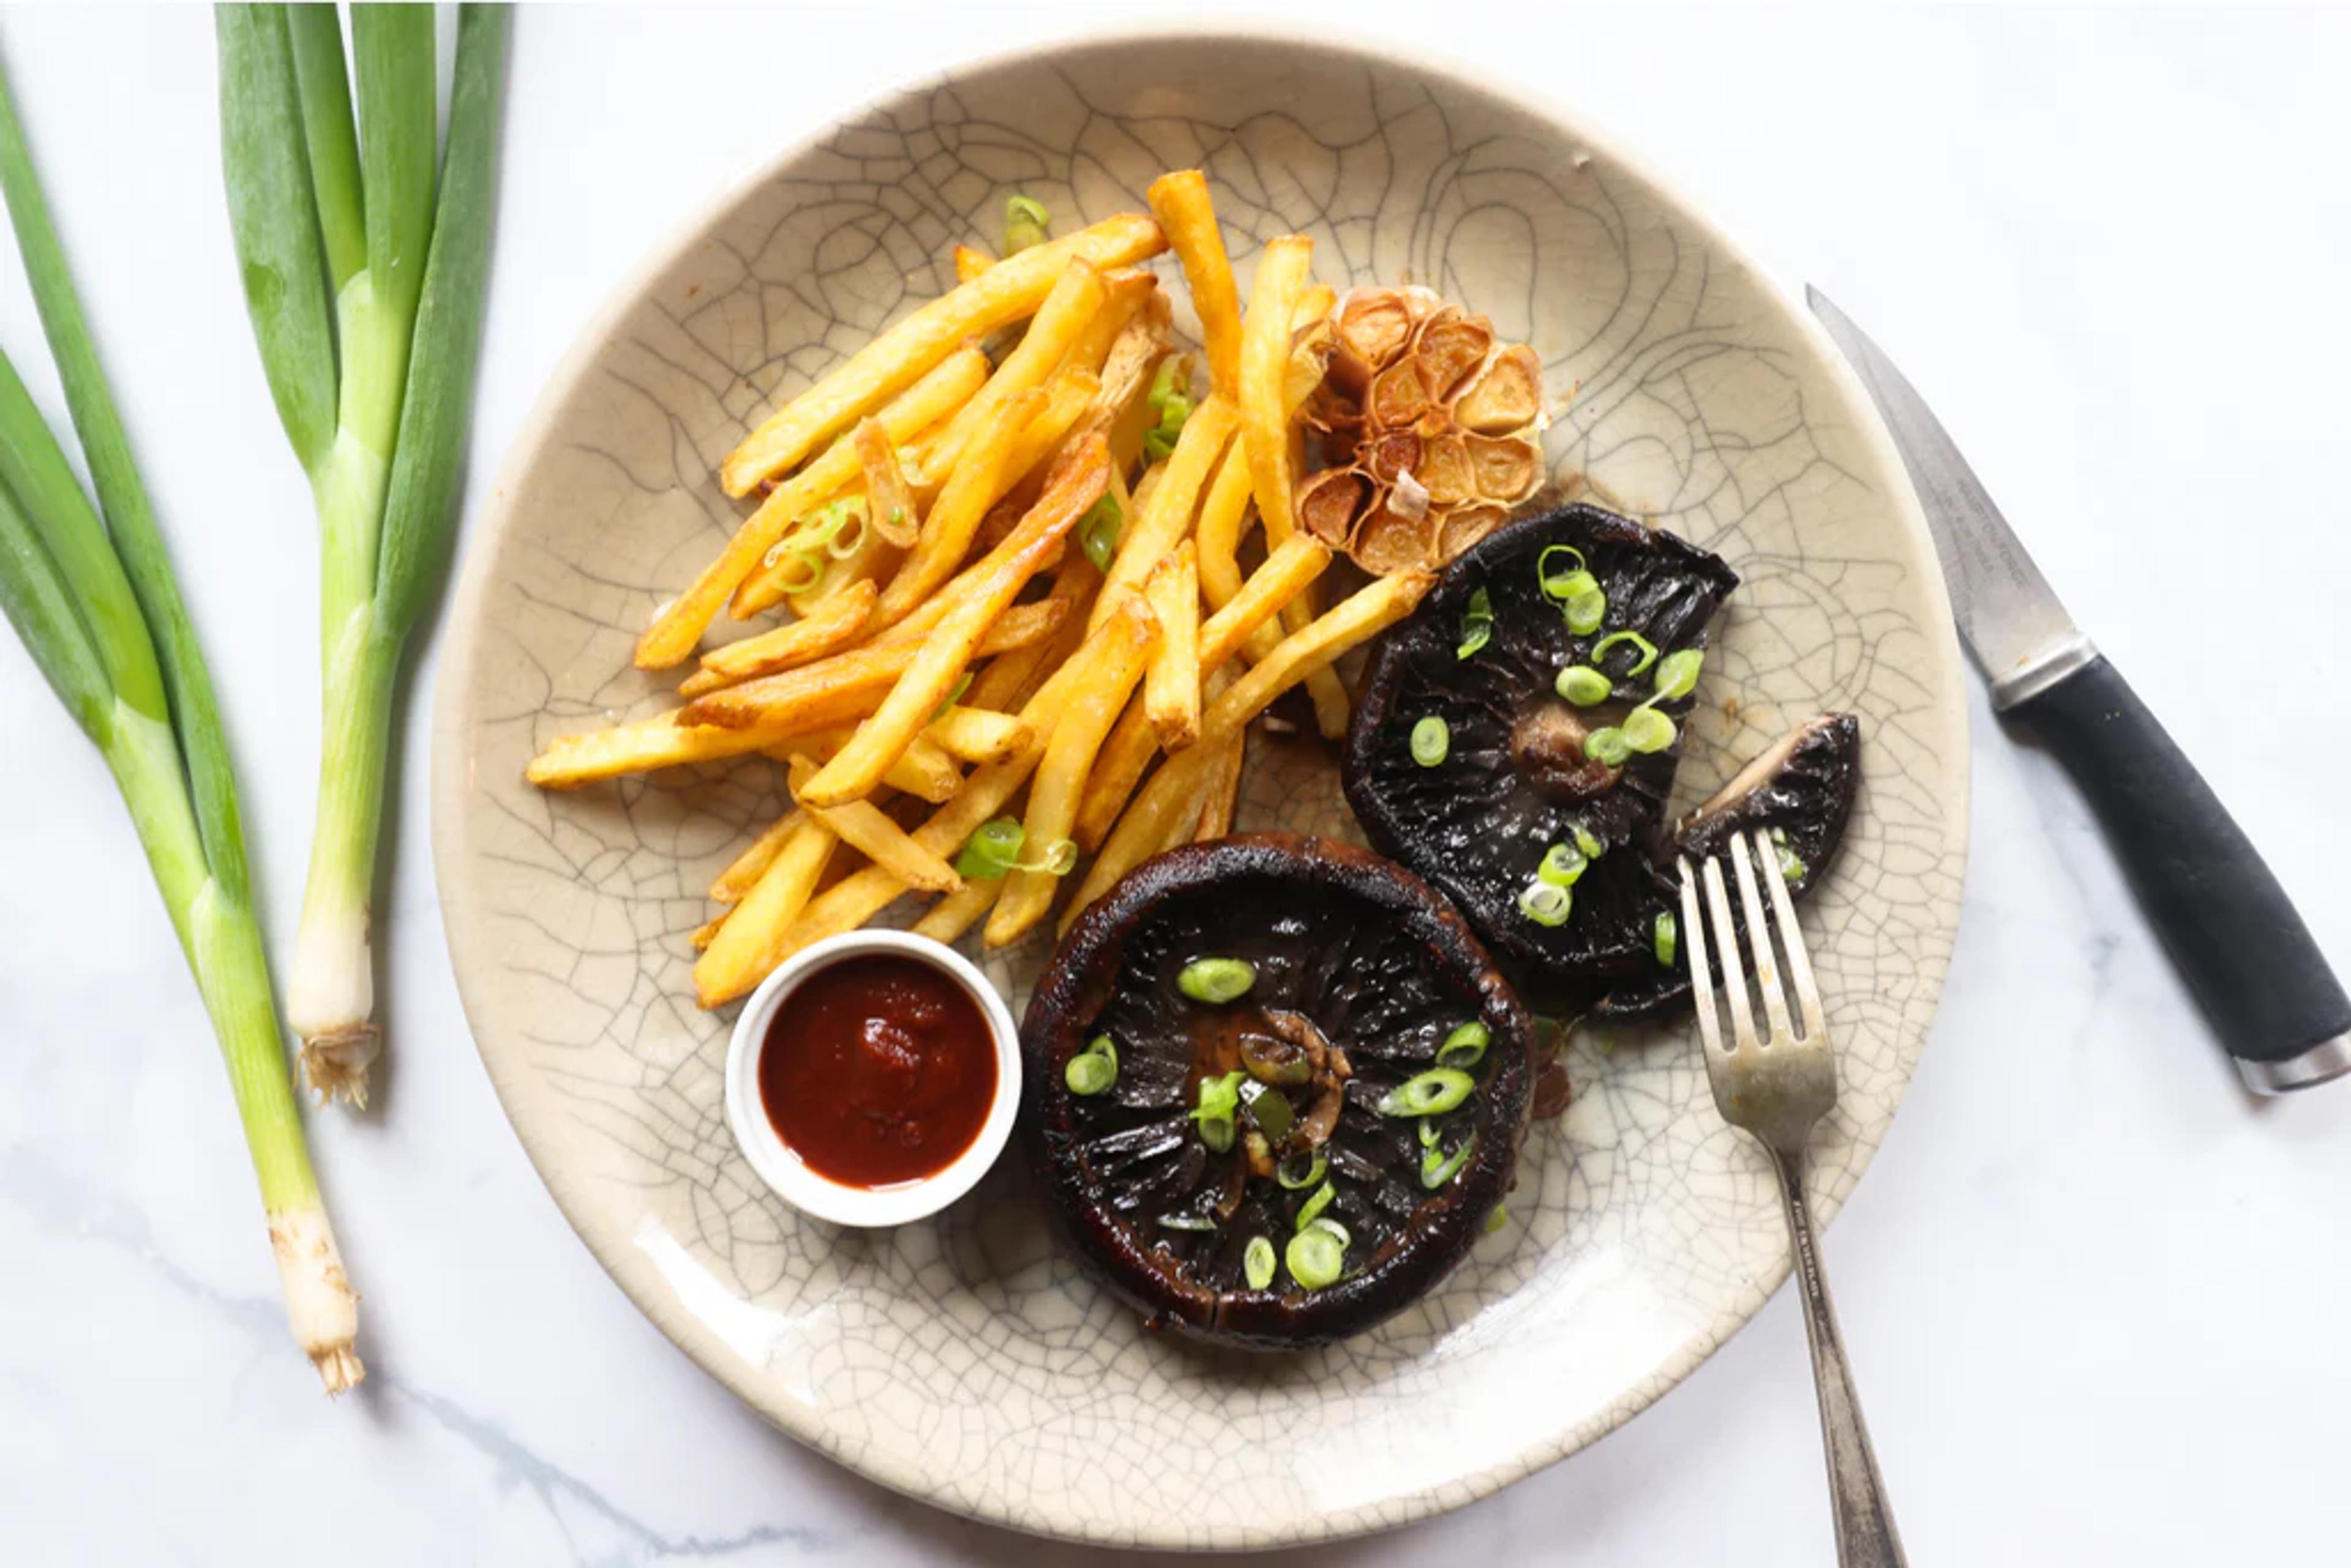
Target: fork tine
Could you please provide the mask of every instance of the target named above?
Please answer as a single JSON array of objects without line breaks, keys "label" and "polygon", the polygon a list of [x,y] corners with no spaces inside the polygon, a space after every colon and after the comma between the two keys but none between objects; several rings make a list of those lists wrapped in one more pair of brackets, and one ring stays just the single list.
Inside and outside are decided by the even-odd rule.
[{"label": "fork tine", "polygon": [[1749,946],[1773,1040],[1781,1042],[1792,1037],[1790,1015],[1772,946],[1770,925],[1766,919],[1746,838],[1733,837],[1731,853],[1745,917]]},{"label": "fork tine", "polygon": [[1693,979],[1693,1000],[1704,1044],[1708,1051],[1719,1053],[1723,1049],[1719,1010],[1707,951],[1706,928],[1701,911],[1697,881],[1687,857],[1678,860],[1683,937]]},{"label": "fork tine", "polygon": [[1730,1005],[1737,1045],[1751,1048],[1758,1043],[1742,962],[1719,858],[1708,858],[1704,863],[1704,875],[1709,908],[1713,917],[1714,949],[1723,971],[1723,988]]},{"label": "fork tine", "polygon": [[1756,833],[1757,851],[1769,869],[1763,877],[1770,890],[1778,931],[1796,992],[1803,1025],[1803,1040],[1807,1042],[1823,1039],[1825,1025],[1822,1001],[1779,857],[1761,829]]}]

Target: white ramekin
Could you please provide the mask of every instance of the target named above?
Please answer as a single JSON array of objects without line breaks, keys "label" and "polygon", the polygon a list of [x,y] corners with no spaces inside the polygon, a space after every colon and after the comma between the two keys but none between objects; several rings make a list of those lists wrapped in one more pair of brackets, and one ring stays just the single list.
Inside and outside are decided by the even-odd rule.
[{"label": "white ramekin", "polygon": [[[739,1148],[762,1179],[785,1200],[817,1218],[849,1227],[883,1228],[906,1223],[935,1213],[968,1192],[993,1164],[1008,1140],[1019,1100],[1020,1063],[1017,1027],[1004,1000],[978,968],[954,949],[927,937],[894,929],[855,930],[815,943],[777,967],[753,993],[735,1024],[725,1068],[725,1104],[727,1122]],[[818,970],[848,956],[888,952],[912,956],[950,975],[974,998],[987,1022],[996,1055],[998,1084],[987,1115],[972,1145],[949,1166],[918,1181],[879,1190],[846,1186],[821,1176],[790,1151],[773,1127],[760,1097],[758,1065],[770,1021],[800,984]]]}]

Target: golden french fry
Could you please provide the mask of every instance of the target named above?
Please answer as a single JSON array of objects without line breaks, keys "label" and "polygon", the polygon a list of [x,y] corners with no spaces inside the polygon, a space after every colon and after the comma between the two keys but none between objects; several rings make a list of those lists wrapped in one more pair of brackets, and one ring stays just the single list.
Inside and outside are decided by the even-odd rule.
[{"label": "golden french fry", "polygon": [[[869,644],[770,675],[762,676],[703,695],[683,710],[684,725],[768,727],[791,723],[790,734],[800,734],[840,721],[840,716],[828,716],[820,724],[798,724],[798,716],[807,709],[836,705],[852,695],[872,698],[864,712],[878,711],[880,693],[893,685],[918,661],[924,650],[921,639],[908,638]],[[1069,610],[1049,600],[1012,608],[983,630],[975,656],[1003,653],[1050,636]]]},{"label": "golden french fry", "polygon": [[694,976],[700,1004],[707,1009],[753,989],[781,958],[775,951],[776,939],[793,925],[811,897],[839,841],[831,830],[811,818],[803,818],[766,871],[726,917],[695,963]]},{"label": "golden french fry", "polygon": [[544,789],[569,789],[602,779],[673,766],[719,759],[764,751],[794,737],[868,716],[881,704],[882,688],[867,687],[820,694],[775,722],[734,727],[682,721],[682,709],[601,730],[557,737],[527,767],[527,780]]},{"label": "golden french fry", "polygon": [[1163,748],[1172,752],[1192,745],[1198,737],[1201,712],[1198,644],[1200,596],[1195,549],[1187,539],[1145,581],[1144,595],[1159,622],[1160,637],[1145,676],[1144,710]]},{"label": "golden french fry", "polygon": [[[798,795],[804,805],[826,808],[869,794],[889,766],[945,704],[962,671],[981,646],[987,628],[1003,614],[1029,579],[1059,551],[1076,514],[1067,511],[1058,530],[1042,533],[953,609],[931,635],[917,644],[917,654],[872,717]],[[1098,456],[1090,470],[1106,478],[1106,457]]]},{"label": "golden french fry", "polygon": [[[1238,547],[1248,529],[1252,483],[1243,444],[1235,443],[1228,448],[1202,504],[1196,536],[1200,585],[1208,604],[1220,610],[1241,590],[1242,577],[1238,559]],[[1264,648],[1270,649],[1272,639],[1269,638]]]},{"label": "golden french fry", "polygon": [[1082,429],[1105,434],[1110,439],[1114,462],[1123,476],[1140,456],[1144,434],[1158,417],[1148,402],[1148,394],[1160,366],[1170,351],[1172,308],[1164,291],[1154,289],[1144,299],[1113,345],[1100,372],[1102,391]]},{"label": "golden french fry", "polygon": [[1201,327],[1213,390],[1229,400],[1238,397],[1241,331],[1238,290],[1203,172],[1194,168],[1163,174],[1148,189],[1147,199],[1182,267]]},{"label": "golden french fry", "polygon": [[1100,572],[1080,553],[1065,551],[1046,602],[1060,602],[1067,607],[1068,616],[1050,640],[992,658],[964,696],[965,706],[1010,712],[1019,712],[1043,680],[1061,667],[1082,639],[1088,614],[1102,580]]},{"label": "golden french fry", "polygon": [[740,900],[773,861],[791,834],[806,818],[797,809],[788,810],[765,831],[721,873],[710,887],[709,895],[714,902],[731,905]]},{"label": "golden french fry", "polygon": [[1290,466],[1290,419],[1283,397],[1284,374],[1291,350],[1291,322],[1311,261],[1311,241],[1299,235],[1269,241],[1259,257],[1241,344],[1238,392],[1242,442],[1248,454],[1256,501],[1270,547],[1287,540],[1293,528],[1293,483]]},{"label": "golden french fry", "polygon": [[977,442],[1003,405],[1022,394],[1040,388],[1060,366],[1070,347],[1104,306],[1108,289],[1097,269],[1078,260],[1062,271],[1019,342],[983,388],[947,423],[926,452],[917,488],[934,495],[963,468],[965,453]]},{"label": "golden french fry", "polygon": [[864,623],[879,593],[874,583],[859,582],[820,602],[809,616],[712,651],[703,657],[700,669],[679,686],[681,695],[693,697],[738,682],[804,664],[852,645],[862,635]]},{"label": "golden french fry", "polygon": [[1123,339],[1129,325],[1156,298],[1164,304],[1156,277],[1144,268],[1123,268],[1103,275],[1106,295],[1102,307],[1071,342],[1061,362],[1061,369],[1081,369],[1100,375],[1104,371],[1113,350]]},{"label": "golden french fry", "polygon": [[[1198,636],[1201,678],[1208,680],[1244,646],[1252,646],[1259,633],[1327,567],[1332,556],[1329,549],[1301,531],[1270,555],[1227,605],[1202,623]],[[1121,719],[1104,746],[1088,781],[1074,835],[1083,849],[1102,847],[1157,749],[1157,737],[1142,705],[1134,705]]]},{"label": "golden french fry", "polygon": [[1119,541],[1118,549],[1092,615],[1089,630],[1096,629],[1118,598],[1118,590],[1138,588],[1151,570],[1191,531],[1196,502],[1235,426],[1233,405],[1212,393],[1187,418],[1169,459],[1158,471],[1162,476],[1146,495],[1138,495]]},{"label": "golden french fry", "polygon": [[[1103,739],[1143,674],[1158,633],[1155,613],[1142,597],[1124,592],[1118,606],[1079,650],[1075,659],[1081,672],[1053,723],[1051,737],[1032,780],[1024,823],[1024,856],[1049,856],[1070,834],[1084,779]],[[1006,886],[988,921],[985,938],[988,946],[1001,946],[1018,939],[1047,915],[1062,877],[1042,870],[1015,870],[1006,878]]]},{"label": "golden french fry", "polygon": [[1024,747],[1035,737],[1031,726],[1013,714],[954,705],[927,726],[922,736],[950,758],[977,765],[1003,760]]},{"label": "golden french fry", "polygon": [[[878,586],[894,570],[902,553],[879,531],[870,528],[862,529],[847,555],[827,557],[814,586],[799,586],[806,570],[780,546],[770,549],[755,570],[737,589],[729,605],[730,613],[740,621],[786,601],[794,615],[808,616],[823,601],[861,580],[874,580]],[[935,423],[914,442],[900,444],[904,464],[919,473],[923,455],[942,428]]]},{"label": "golden french fry", "polygon": [[711,945],[728,916],[726,913],[723,913],[695,929],[690,936],[691,944],[697,952],[705,950]]},{"label": "golden french fry", "polygon": [[[883,784],[890,789],[935,805],[951,798],[962,783],[963,773],[953,757],[926,738],[918,737],[883,776]],[[768,755],[788,762],[794,757],[803,755],[827,760],[853,737],[855,725],[833,727],[797,737],[770,749]]]},{"label": "golden french fry", "polygon": [[[1336,292],[1330,284],[1317,282],[1308,286],[1301,292],[1291,316],[1293,334],[1319,325],[1328,326],[1327,318],[1336,303]],[[1303,402],[1302,392],[1296,401]]]},{"label": "golden french fry", "polygon": [[[923,848],[871,800],[860,800],[828,808],[803,804],[800,809],[912,889],[946,894],[960,891],[965,882],[943,858]],[[789,767],[790,785],[797,798],[818,771],[817,764],[805,757],[794,757]]]},{"label": "golden french fry", "polygon": [[894,549],[910,549],[921,531],[916,501],[895,444],[880,421],[869,414],[858,422],[852,437],[862,470],[868,509],[867,526]]},{"label": "golden french fry", "polygon": [[1212,747],[1196,746],[1166,760],[1123,814],[1102,845],[1059,925],[1065,934],[1081,912],[1134,867],[1158,852],[1175,834],[1197,820],[1208,782],[1208,766],[1215,754]]},{"label": "golden french fry", "polygon": [[990,910],[1004,886],[1004,878],[985,881],[968,880],[962,891],[939,899],[911,929],[915,934],[951,945],[958,940]]},{"label": "golden french fry", "polygon": [[1147,258],[1165,247],[1157,223],[1140,214],[1122,214],[1061,240],[1046,242],[1007,258],[876,335],[867,346],[767,419],[721,465],[721,484],[729,495],[740,496],[799,462],[823,440],[919,377],[972,337],[985,335],[1036,311],[1071,261],[1082,260],[1096,267],[1121,267]]},{"label": "golden french fry", "polygon": [[[839,442],[800,473],[778,486],[739,527],[717,559],[676,599],[664,606],[636,645],[635,663],[644,668],[668,667],[686,659],[729,596],[762,566],[763,559],[802,516],[856,479],[860,468],[853,443]],[[878,419],[891,441],[904,442],[970,399],[987,381],[987,356],[974,347],[948,354],[908,391],[883,410]]]},{"label": "golden french fry", "polygon": [[1022,430],[1044,407],[1048,400],[1041,390],[1031,389],[1002,401],[968,444],[926,517],[921,537],[881,595],[871,620],[877,629],[896,623],[955,572],[988,507],[1008,488],[1008,460]]},{"label": "golden french fry", "polygon": [[994,264],[993,259],[983,251],[967,245],[958,244],[953,249],[953,266],[958,283],[968,283],[986,272]]},{"label": "golden french fry", "polygon": [[1229,834],[1245,767],[1248,733],[1245,728],[1222,744],[1209,766],[1208,782],[1202,809],[1188,835],[1193,841],[1208,841]]}]

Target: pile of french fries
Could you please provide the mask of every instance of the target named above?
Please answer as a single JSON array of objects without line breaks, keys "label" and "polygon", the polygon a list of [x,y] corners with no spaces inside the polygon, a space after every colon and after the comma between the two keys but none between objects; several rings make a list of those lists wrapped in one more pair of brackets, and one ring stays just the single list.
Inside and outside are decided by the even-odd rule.
[{"label": "pile of french fries", "polygon": [[[792,803],[712,884],[723,913],[697,934],[696,990],[705,1008],[739,997],[800,947],[866,923],[909,893],[935,899],[914,929],[948,942],[981,925],[988,946],[1014,944],[1061,908],[1062,926],[1141,861],[1179,843],[1228,832],[1251,723],[1288,689],[1305,684],[1324,736],[1343,734],[1349,706],[1332,662],[1413,610],[1433,580],[1421,571],[1380,578],[1320,613],[1315,591],[1332,552],[1295,525],[1300,409],[1321,382],[1331,349],[1332,289],[1311,280],[1311,241],[1286,235],[1259,252],[1245,311],[1203,174],[1181,170],[1151,185],[1149,206],[996,259],[959,246],[956,287],[901,320],[761,423],[721,465],[723,487],[758,503],[715,561],[655,615],[634,653],[641,668],[673,669],[693,658],[722,609],[741,621],[781,609],[779,625],[703,653],[669,713],[551,743],[528,769],[532,783],[561,789],[655,768],[758,754],[781,765]],[[1172,248],[1201,323],[1207,392],[1196,402],[1159,277],[1142,264]],[[1001,875],[964,875],[955,862],[976,831],[1001,816],[1019,819],[1022,849]]]}]

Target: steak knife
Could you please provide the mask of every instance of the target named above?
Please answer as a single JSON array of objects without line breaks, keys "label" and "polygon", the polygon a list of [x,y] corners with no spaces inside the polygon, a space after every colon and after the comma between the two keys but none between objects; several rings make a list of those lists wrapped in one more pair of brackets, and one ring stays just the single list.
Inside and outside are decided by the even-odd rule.
[{"label": "steak knife", "polygon": [[2121,675],[2075,625],[1951,439],[1914,388],[1860,329],[1816,288],[1806,290],[1810,306],[1853,365],[1890,429],[1928,522],[1961,637],[1990,683],[1994,711],[2030,730],[2063,764],[2090,803],[2149,922],[2251,1090],[2267,1095],[2311,1087],[2351,1071],[2351,1002],[2283,889],[2210,787]]}]

